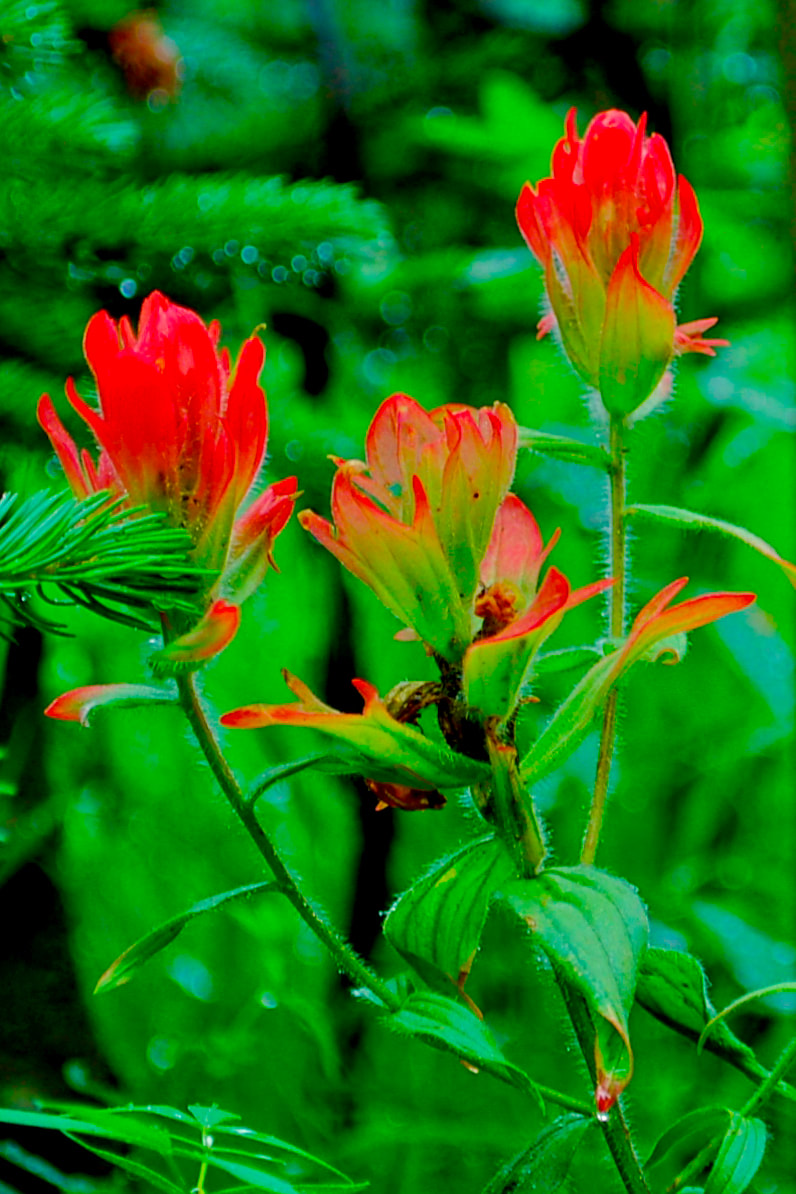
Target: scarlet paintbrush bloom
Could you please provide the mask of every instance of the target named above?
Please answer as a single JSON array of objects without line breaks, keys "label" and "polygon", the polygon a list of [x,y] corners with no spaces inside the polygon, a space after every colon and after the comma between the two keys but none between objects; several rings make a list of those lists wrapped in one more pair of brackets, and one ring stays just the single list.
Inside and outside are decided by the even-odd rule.
[{"label": "scarlet paintbrush bloom", "polygon": [[517,427],[510,410],[502,404],[478,410],[453,403],[428,412],[408,396],[397,393],[383,403],[373,419],[366,440],[366,461],[338,461],[331,502],[334,525],[310,511],[301,512],[300,522],[355,575],[369,585],[389,609],[444,659],[457,663],[477,629],[473,603],[479,580],[479,569],[491,536],[496,514],[513,478],[517,447]]},{"label": "scarlet paintbrush bloom", "polygon": [[510,493],[498,512],[488,550],[481,566],[481,587],[474,609],[483,620],[480,633],[465,654],[463,665],[463,686],[468,705],[486,716],[509,717],[516,707],[522,685],[530,670],[534,655],[558,626],[568,610],[611,586],[614,580],[602,580],[576,590],[558,569],[551,567],[540,585],[539,580],[543,564],[560,536],[557,530],[546,547],[533,515],[518,497]]},{"label": "scarlet paintbrush bloom", "polygon": [[185,527],[192,539],[194,559],[215,576],[227,572],[216,585],[214,593],[242,601],[262,578],[276,537],[289,518],[296,498],[296,478],[275,483],[258,496],[236,523],[236,513],[255,481],[266,451],[267,407],[258,379],[264,360],[264,348],[256,336],[245,341],[233,370],[227,349],[218,350],[219,323],[206,326],[198,315],[154,291],[143,303],[137,336],[126,316],[117,325],[105,311],[91,318],[84,337],[84,351],[99,391],[99,410],[83,401],[70,378],[65,386],[70,403],[91,428],[101,448],[96,464],[87,450],[79,451],[61,422],[48,395],[42,395],[37,415],[53,446],[76,498],[106,489],[116,496],[126,495],[128,504],[165,512],[173,525]]},{"label": "scarlet paintbrush bloom", "polygon": [[351,682],[363,698],[364,708],[360,714],[338,712],[318,699],[304,683],[284,670],[285,683],[299,700],[281,705],[256,704],[232,710],[221,717],[221,723],[229,728],[260,729],[277,725],[311,730],[333,741],[337,754],[328,760],[327,769],[345,773],[355,772],[365,776],[381,807],[385,805],[414,810],[440,807],[445,802],[437,788],[463,786],[485,780],[489,774],[487,764],[452,751],[446,747],[427,738],[418,728],[395,718],[373,685],[361,679]]},{"label": "scarlet paintbrush bloom", "polygon": [[517,207],[517,221],[531,251],[544,268],[547,294],[552,310],[539,324],[540,337],[557,326],[567,355],[580,375],[599,391],[608,410],[617,415],[628,415],[653,393],[675,355],[689,351],[715,355],[714,347],[728,342],[704,339],[703,334],[716,320],[701,320],[675,327],[674,295],[700,244],[703,226],[694,190],[682,176],[676,176],[668,146],[660,135],[646,136],[646,115],[636,125],[628,114],[613,109],[596,115],[582,139],[577,134],[575,109],[567,115],[565,136],[557,143],[552,156],[552,176],[522,190]]}]

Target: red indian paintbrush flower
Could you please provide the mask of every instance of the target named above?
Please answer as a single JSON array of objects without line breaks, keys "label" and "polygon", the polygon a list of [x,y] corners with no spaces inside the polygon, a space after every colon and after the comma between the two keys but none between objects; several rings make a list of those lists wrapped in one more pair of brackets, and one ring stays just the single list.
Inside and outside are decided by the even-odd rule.
[{"label": "red indian paintbrush flower", "polygon": [[691,351],[714,355],[714,347],[728,342],[703,338],[716,319],[699,320],[676,327],[673,303],[675,292],[699,247],[703,227],[695,193],[683,176],[676,176],[667,142],[657,134],[646,136],[646,115],[636,125],[628,114],[614,109],[595,116],[582,139],[578,135],[574,108],[567,115],[565,135],[552,152],[552,177],[524,186],[517,205],[517,221],[531,251],[544,268],[547,294],[552,310],[539,324],[540,337],[557,325],[566,352],[579,374],[599,391],[607,409],[617,415],[628,415],[653,393],[675,355]]},{"label": "red indian paintbrush flower", "polygon": [[481,587],[474,610],[484,620],[479,635],[465,653],[463,664],[463,686],[468,705],[486,716],[505,718],[513,713],[536,652],[559,625],[566,612],[612,585],[614,581],[608,578],[573,591],[567,578],[555,567],[550,568],[540,585],[539,578],[544,562],[560,536],[557,530],[545,547],[538,525],[531,512],[517,496],[509,493],[498,511],[490,544],[481,566]]},{"label": "red indian paintbrush flower", "polygon": [[273,542],[288,520],[297,496],[295,477],[268,486],[236,522],[237,510],[252,487],[266,453],[267,407],[258,379],[264,360],[264,347],[255,336],[245,341],[233,370],[227,349],[218,350],[219,323],[206,326],[198,315],[154,291],[143,303],[137,336],[126,316],[117,325],[104,310],[91,318],[84,337],[84,351],[98,387],[99,410],[83,401],[70,378],[65,386],[70,403],[91,428],[101,448],[96,464],[87,450],[80,452],[63,426],[48,395],[41,398],[37,415],[53,446],[76,498],[107,489],[114,496],[126,495],[128,504],[165,512],[173,525],[185,527],[192,538],[194,559],[214,574],[223,574],[214,591],[241,602],[259,584],[270,561]]},{"label": "red indian paintbrush flower", "polygon": [[382,404],[371,423],[366,440],[366,461],[339,461],[332,492],[333,524],[309,511],[301,512],[300,523],[354,574],[370,586],[385,605],[436,652],[451,662],[459,661],[477,628],[472,605],[479,582],[479,569],[490,540],[496,514],[513,478],[517,447],[517,426],[508,408],[502,404],[478,410],[453,403],[428,412],[405,394],[395,394]]}]

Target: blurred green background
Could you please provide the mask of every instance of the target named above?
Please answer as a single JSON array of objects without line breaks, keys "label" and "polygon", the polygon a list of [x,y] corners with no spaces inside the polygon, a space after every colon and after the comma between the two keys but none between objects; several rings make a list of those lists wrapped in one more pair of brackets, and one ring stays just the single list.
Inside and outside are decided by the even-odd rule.
[{"label": "blurred green background", "polygon": [[[25,4],[3,0],[0,9],[0,469],[3,487],[24,493],[64,484],[34,417],[38,394],[48,390],[74,434],[83,436],[62,395],[67,374],[92,393],[80,347],[86,320],[99,308],[133,317],[152,288],[215,319],[233,353],[255,325],[265,324],[270,432],[266,482],[297,472],[306,505],[326,514],[333,455],[359,456],[370,415],[387,394],[403,389],[424,404],[509,402],[521,425],[593,440],[581,386],[550,341],[535,341],[542,285],[512,215],[522,182],[544,177],[568,107],[577,105],[581,129],[598,109],[621,106],[670,139],[676,164],[698,190],[705,242],[679,294],[681,320],[717,315],[732,348],[679,364],[674,402],[634,432],[629,459],[632,499],[686,506],[748,527],[796,559],[793,434],[796,426],[790,115],[796,110],[793,9],[761,0],[453,0],[260,0],[175,0],[156,9],[184,64],[178,97],[132,95],[107,37],[127,8],[105,0]],[[62,690],[81,684],[146,679],[143,635],[64,609],[72,638],[21,632],[0,648],[1,833],[0,1094],[5,1105],[76,1094],[149,1103],[220,1103],[254,1126],[306,1147],[385,1194],[476,1190],[542,1126],[532,1101],[420,1045],[393,1036],[358,1002],[288,905],[268,896],[196,922],[127,987],[95,1000],[92,987],[112,958],[149,928],[202,898],[262,877],[257,856],[234,823],[174,711],[100,715],[91,731],[43,721],[42,707]],[[642,669],[627,687],[613,796],[599,863],[637,885],[649,907],[655,944],[688,948],[705,960],[718,1007],[750,989],[794,978],[793,592],[778,570],[738,543],[642,524],[633,531],[633,609],[674,577],[690,575],[690,590],[755,589],[757,605],[696,635],[681,666]],[[288,666],[336,708],[359,707],[349,679],[362,675],[381,687],[432,674],[420,646],[394,643],[395,621],[292,522],[276,546],[279,568],[245,608],[241,635],[202,679],[212,709],[286,698],[279,670]],[[392,896],[474,830],[466,812],[378,813],[361,785],[307,773],[270,791],[259,814],[308,888],[386,974],[401,969],[378,930]],[[586,1094],[549,973],[500,917],[490,921],[469,987],[508,1055],[540,1081]],[[638,1062],[628,1104],[644,1150],[676,1115],[709,1102],[742,1103],[749,1082],[636,1010],[631,1024]],[[547,536],[563,527],[554,562],[579,586],[600,574],[606,489],[598,472],[524,454],[516,486]],[[590,739],[537,793],[562,863],[575,862],[597,751]],[[794,998],[782,995],[751,1005],[733,1025],[769,1065],[793,1030]],[[776,1138],[755,1189],[796,1192],[796,1116],[772,1103],[765,1116]],[[246,779],[307,749],[287,731],[227,735],[230,759]],[[595,1134],[575,1166],[574,1189],[615,1191],[618,1182]],[[603,630],[594,602],[568,619],[552,646],[593,641]],[[539,725],[575,681],[564,673],[540,686]],[[1,1180],[17,1190],[57,1186],[4,1164]],[[64,1171],[85,1172],[89,1161],[76,1150],[55,1156]]]}]

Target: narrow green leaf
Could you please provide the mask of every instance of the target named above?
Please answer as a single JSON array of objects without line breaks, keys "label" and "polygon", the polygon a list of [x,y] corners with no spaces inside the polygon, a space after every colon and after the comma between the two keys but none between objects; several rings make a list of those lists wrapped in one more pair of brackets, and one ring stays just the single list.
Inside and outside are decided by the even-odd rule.
[{"label": "narrow green leaf", "polygon": [[767,1129],[760,1119],[735,1116],[733,1125],[725,1137],[704,1188],[706,1194],[743,1194],[754,1178],[762,1162],[767,1142]]},{"label": "narrow green leaf", "polygon": [[94,1154],[114,1166],[121,1169],[146,1182],[167,1194],[184,1194],[184,1188],[143,1163],[128,1156],[117,1154],[110,1150],[97,1147],[67,1132],[67,1137],[88,1151]]},{"label": "narrow green leaf", "polygon": [[721,1024],[725,1018],[732,1014],[741,1007],[751,1002],[764,997],[786,991],[796,991],[796,982],[780,982],[745,994],[732,1002],[710,1019],[704,1027],[697,1042],[697,1052],[701,1052],[709,1036],[717,1026]]},{"label": "narrow green leaf", "polygon": [[47,716],[56,720],[77,721],[84,726],[88,726],[96,709],[111,709],[136,708],[146,705],[173,705],[177,703],[176,693],[160,688],[136,684],[117,683],[119,684],[89,685],[68,691],[54,700],[45,711]]},{"label": "narrow green leaf", "polygon": [[712,530],[739,540],[779,566],[792,585],[796,586],[796,565],[782,558],[776,550],[767,542],[747,529],[704,514],[665,505],[643,505],[636,504],[626,509],[627,515],[644,517],[660,522],[677,524],[685,529],[696,530]]},{"label": "narrow green leaf", "polygon": [[[0,1158],[67,1194],[100,1194],[103,1188],[100,1182],[81,1175],[63,1173],[47,1160],[27,1151],[14,1140],[0,1141]],[[16,1194],[11,1188],[0,1182],[0,1194]]]},{"label": "narrow green leaf", "polygon": [[221,1157],[212,1149],[206,1154],[209,1165],[213,1168],[220,1170],[258,1189],[267,1191],[271,1194],[301,1194],[295,1185],[274,1173],[250,1163],[246,1164]]},{"label": "narrow green leaf", "polygon": [[613,673],[618,663],[613,654],[600,659],[579,682],[558,709],[522,761],[521,772],[526,783],[536,783],[569,756],[586,736],[591,728],[593,720],[613,682]]},{"label": "narrow green leaf", "polygon": [[246,803],[253,806],[267,790],[278,782],[313,766],[325,764],[335,765],[335,758],[327,752],[316,752],[272,767],[261,775],[247,794]]},{"label": "narrow green leaf", "polygon": [[536,656],[533,663],[533,674],[534,678],[564,671],[580,667],[587,667],[603,657],[601,651],[593,646],[576,646],[546,653]]},{"label": "narrow green leaf", "polygon": [[431,986],[450,993],[450,984],[463,985],[475,955],[486,918],[489,902],[496,888],[515,875],[514,865],[502,842],[492,834],[471,842],[435,864],[432,870],[398,898],[388,914],[384,926],[385,935],[393,946]]},{"label": "narrow green leaf", "polygon": [[[640,964],[636,997],[637,1002],[660,1021],[694,1041],[698,1041],[715,1013],[707,993],[707,980],[700,962],[694,956],[682,951],[650,947],[645,953]],[[734,1057],[741,1061],[754,1060],[754,1052],[734,1035],[725,1023],[717,1023],[715,1029],[705,1041],[705,1048],[728,1058]]]},{"label": "narrow green leaf", "polygon": [[601,446],[582,442],[568,437],[528,428],[520,427],[519,432],[519,446],[549,456],[562,460],[607,470],[610,463],[609,456]]},{"label": "narrow green leaf", "polygon": [[198,902],[185,911],[152,930],[122,953],[105,971],[96,984],[95,993],[112,990],[130,981],[137,970],[175,939],[191,920],[233,901],[266,892],[277,892],[282,889],[278,883],[272,881],[258,883],[231,890]]},{"label": "narrow green leaf", "polygon": [[645,909],[634,888],[625,881],[588,866],[548,869],[532,879],[515,881],[505,886],[502,898],[530,929],[534,939],[573,987],[583,995],[595,1020],[597,1035],[595,1046],[598,1076],[597,1103],[610,1106],[631,1078],[633,1066],[627,1019],[634,998],[639,962],[647,943],[648,925]]},{"label": "narrow green leaf", "polygon": [[431,1042],[452,1053],[471,1067],[488,1066],[492,1075],[533,1095],[544,1113],[544,1103],[535,1085],[526,1073],[511,1063],[503,1056],[488,1026],[473,1013],[457,1002],[432,992],[410,994],[399,1011],[391,1014],[386,1021],[388,1025],[399,1031]]},{"label": "narrow green leaf", "polygon": [[226,1112],[214,1105],[210,1107],[195,1104],[187,1106],[189,1111],[196,1121],[204,1130],[211,1130],[231,1121],[240,1120],[240,1116],[231,1112]]},{"label": "narrow green leaf", "polygon": [[129,1116],[121,1116],[109,1110],[86,1107],[74,1107],[70,1105],[62,1112],[58,1110],[35,1112],[1,1108],[0,1113],[0,1122],[14,1125],[58,1130],[66,1134],[81,1133],[105,1138],[132,1146],[149,1149],[163,1155],[171,1153],[171,1142],[168,1132],[160,1127]]},{"label": "narrow green leaf", "polygon": [[566,1188],[566,1180],[576,1152],[580,1146],[585,1133],[595,1120],[574,1114],[568,1114],[557,1119],[543,1129],[530,1146],[503,1166],[484,1190],[482,1194],[552,1194]]},{"label": "narrow green leaf", "polygon": [[660,1164],[673,1150],[685,1150],[689,1155],[693,1156],[709,1143],[710,1139],[723,1136],[731,1121],[733,1113],[728,1107],[708,1106],[690,1112],[676,1121],[659,1137],[646,1164],[651,1167]]}]

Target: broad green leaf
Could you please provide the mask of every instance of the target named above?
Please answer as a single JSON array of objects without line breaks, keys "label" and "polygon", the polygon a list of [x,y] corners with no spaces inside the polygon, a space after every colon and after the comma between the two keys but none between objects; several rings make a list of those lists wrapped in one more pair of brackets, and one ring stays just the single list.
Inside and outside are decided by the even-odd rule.
[{"label": "broad green leaf", "polygon": [[647,944],[648,924],[645,909],[634,888],[625,881],[588,866],[548,869],[532,879],[515,881],[505,886],[503,896],[510,907],[525,923],[554,966],[585,999],[596,1024],[595,1056],[598,1079],[596,1097],[600,1108],[610,1107],[632,1077],[633,1062],[627,1019],[634,998],[639,961]]},{"label": "broad green leaf", "polygon": [[[707,994],[707,981],[700,962],[694,956],[682,951],[650,947],[645,953],[640,964],[636,994],[637,1002],[660,1021],[696,1042],[716,1014]],[[705,1047],[720,1055],[745,1060],[754,1060],[754,1052],[736,1037],[725,1023],[717,1023],[715,1029],[705,1041]]]},{"label": "broad green leaf", "polygon": [[281,890],[279,883],[271,881],[244,886],[203,900],[154,929],[125,950],[106,970],[96,984],[95,993],[112,990],[130,981],[137,970],[175,939],[192,919],[218,908],[230,902],[264,892],[276,892]]},{"label": "broad green leaf", "polygon": [[706,529],[715,531],[737,539],[778,565],[792,584],[796,587],[796,565],[782,558],[774,548],[764,540],[745,528],[699,513],[679,508],[663,505],[641,505],[637,504],[628,508],[626,514],[633,516],[639,515],[661,522],[678,524],[685,529],[698,530]]},{"label": "broad green leaf", "polygon": [[685,1150],[692,1156],[696,1155],[710,1140],[724,1135],[732,1119],[733,1112],[728,1108],[716,1106],[708,1106],[690,1112],[676,1121],[658,1139],[647,1162],[650,1167],[658,1164],[672,1152],[676,1150]]},{"label": "broad green leaf", "polygon": [[497,887],[516,875],[513,862],[500,840],[491,835],[468,843],[453,854],[436,863],[432,870],[399,898],[390,910],[384,925],[385,935],[394,947],[431,986],[450,992],[450,983],[461,985],[465,980],[477,948],[486,918],[489,901]]},{"label": "broad green leaf", "polygon": [[386,1022],[397,1030],[441,1046],[475,1069],[487,1067],[490,1074],[533,1095],[544,1113],[544,1103],[535,1085],[525,1072],[512,1064],[503,1056],[488,1026],[472,1012],[457,1002],[432,992],[411,994],[398,1012],[390,1014]]},{"label": "broad green leaf", "polygon": [[577,1114],[569,1114],[559,1118],[544,1128],[530,1146],[503,1166],[484,1190],[482,1194],[552,1194],[563,1189],[575,1154],[581,1143],[586,1131],[595,1121]]},{"label": "broad green leaf", "polygon": [[760,1119],[735,1116],[733,1125],[725,1137],[704,1188],[706,1194],[743,1194],[754,1178],[762,1162],[767,1142],[767,1129]]},{"label": "broad green leaf", "polygon": [[528,428],[519,428],[519,446],[558,459],[600,468],[607,471],[610,463],[609,456],[601,446],[581,442],[572,438]]}]

